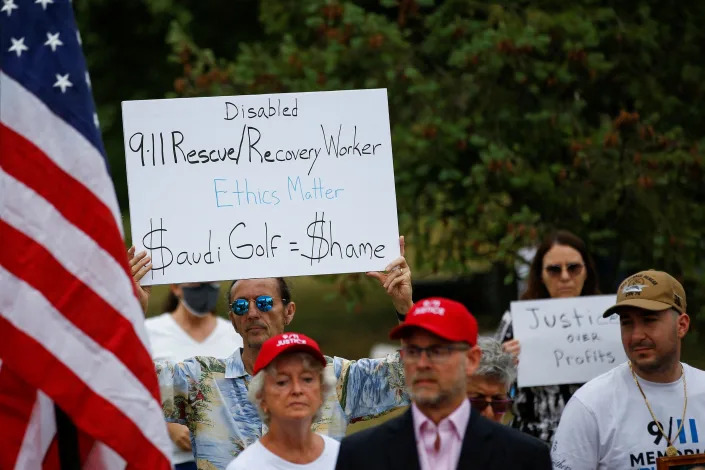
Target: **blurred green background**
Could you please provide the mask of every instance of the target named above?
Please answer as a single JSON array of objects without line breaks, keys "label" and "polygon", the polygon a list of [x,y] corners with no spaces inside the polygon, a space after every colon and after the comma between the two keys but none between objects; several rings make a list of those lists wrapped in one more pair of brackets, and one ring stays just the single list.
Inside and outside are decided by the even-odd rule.
[{"label": "blurred green background", "polygon": [[[316,339],[326,354],[350,358],[367,357],[374,342],[388,342],[387,333],[397,322],[393,307],[387,296],[374,280],[365,283],[364,294],[352,312],[348,311],[344,300],[338,294],[331,298],[336,289],[335,284],[312,277],[296,277],[287,279],[291,287],[293,299],[297,306],[295,318],[289,329],[295,331],[304,333]],[[168,286],[153,286],[148,315],[159,314],[163,312],[162,306],[168,293]],[[216,312],[227,319],[228,308],[226,298],[229,283],[221,282],[221,293]]]},{"label": "blurred green background", "polygon": [[[388,333],[397,323],[394,309],[387,295],[374,279],[364,280],[360,296],[351,309],[344,297],[340,295],[336,277],[298,277],[288,278],[297,307],[295,319],[289,329],[306,334],[316,339],[326,354],[353,359],[369,356],[374,345],[381,343],[394,345],[394,342],[388,339]],[[685,347],[683,354],[684,361],[699,368],[705,368],[705,355],[700,341],[689,341],[684,343]],[[149,308],[148,316],[164,313],[162,307],[168,293],[168,286],[154,286]],[[492,334],[499,321],[499,316],[486,314],[477,316],[481,334]],[[227,319],[227,282],[222,282],[221,293],[217,308],[217,313]]]},{"label": "blurred green background", "polygon": [[[339,285],[334,277],[321,276],[319,277],[295,277],[287,278],[297,307],[295,319],[288,329],[306,334],[316,339],[326,354],[350,358],[368,357],[373,345],[377,343],[395,344],[388,337],[388,332],[398,323],[394,308],[385,292],[374,279],[363,279],[359,298],[352,307],[339,292]],[[148,316],[164,313],[162,307],[168,294],[168,286],[153,286],[149,307]],[[227,319],[228,308],[226,298],[229,283],[223,282],[217,308],[217,313]],[[489,333],[497,327],[498,319],[489,315],[483,315],[478,318],[481,330]]]},{"label": "blurred green background", "polygon": [[[417,295],[441,294],[461,299],[477,315],[484,330],[491,330],[517,293],[515,270],[520,249],[537,243],[542,234],[553,228],[568,228],[585,239],[597,262],[603,292],[614,292],[619,282],[630,273],[649,268],[668,270],[685,284],[693,329],[686,342],[685,360],[703,366],[701,331],[705,329],[705,237],[705,115],[702,104],[705,93],[705,2],[660,2],[645,0],[561,2],[553,0],[480,2],[463,0],[84,0],[74,3],[118,199],[127,219],[128,209],[120,105],[123,100],[384,87],[388,89],[400,233],[405,234]],[[389,301],[374,283],[358,275],[291,280],[299,307],[294,327],[319,339],[326,352],[351,357],[367,356],[373,343],[386,341],[386,333],[396,320]],[[159,312],[164,288],[156,288],[149,315]]]}]

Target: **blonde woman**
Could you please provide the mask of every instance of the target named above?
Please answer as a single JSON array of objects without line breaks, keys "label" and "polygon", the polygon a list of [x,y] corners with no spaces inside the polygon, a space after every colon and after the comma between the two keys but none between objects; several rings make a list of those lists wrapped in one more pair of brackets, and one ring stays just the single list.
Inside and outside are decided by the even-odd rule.
[{"label": "blonde woman", "polygon": [[255,406],[267,430],[260,439],[240,453],[228,466],[226,470],[242,470],[255,468],[281,470],[331,470],[335,467],[339,446],[338,441],[312,431],[311,426],[319,413],[325,397],[334,389],[335,381],[330,368],[326,368],[326,361],[316,342],[302,334],[294,333],[283,333],[268,339],[263,345],[254,365],[253,376],[248,389],[248,398]]}]

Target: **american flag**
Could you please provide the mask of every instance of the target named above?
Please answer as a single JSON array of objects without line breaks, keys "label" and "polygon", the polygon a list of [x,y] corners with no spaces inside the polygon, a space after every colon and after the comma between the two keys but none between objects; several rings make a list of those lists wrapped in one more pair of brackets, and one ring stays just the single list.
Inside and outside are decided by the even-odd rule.
[{"label": "american flag", "polygon": [[1,0],[0,15],[0,470],[59,468],[54,403],[70,417],[78,430],[78,445],[82,468],[124,468],[169,469],[169,446],[153,364],[149,356],[143,317],[128,268],[117,201],[108,170],[79,35],[70,0]]}]

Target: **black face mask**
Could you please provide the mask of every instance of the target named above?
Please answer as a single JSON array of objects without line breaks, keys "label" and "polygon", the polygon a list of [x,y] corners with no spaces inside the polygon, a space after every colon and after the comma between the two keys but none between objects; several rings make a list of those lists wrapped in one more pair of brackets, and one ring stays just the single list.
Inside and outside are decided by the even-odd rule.
[{"label": "black face mask", "polygon": [[216,306],[219,292],[219,287],[217,283],[203,283],[194,287],[182,287],[183,296],[181,300],[188,311],[196,316],[202,317],[214,311]]}]

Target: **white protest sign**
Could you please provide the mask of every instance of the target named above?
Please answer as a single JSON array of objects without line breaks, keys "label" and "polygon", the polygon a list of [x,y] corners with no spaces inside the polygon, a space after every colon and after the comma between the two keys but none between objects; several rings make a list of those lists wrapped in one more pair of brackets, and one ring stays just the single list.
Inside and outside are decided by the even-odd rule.
[{"label": "white protest sign", "polygon": [[618,315],[614,314],[608,318],[602,317],[604,311],[615,303],[616,295],[601,295],[565,298],[518,301],[511,303],[512,322],[514,336],[522,343],[518,371],[518,383],[520,387],[578,383],[584,383],[625,361],[626,356],[622,347]]},{"label": "white protest sign", "polygon": [[155,284],[247,278],[305,275],[380,270],[400,254],[391,142],[386,89],[131,101],[122,104],[132,240],[138,251],[145,249],[152,258],[153,269],[142,281],[146,284]]}]

